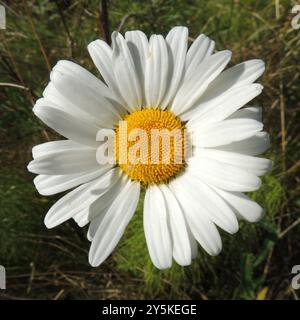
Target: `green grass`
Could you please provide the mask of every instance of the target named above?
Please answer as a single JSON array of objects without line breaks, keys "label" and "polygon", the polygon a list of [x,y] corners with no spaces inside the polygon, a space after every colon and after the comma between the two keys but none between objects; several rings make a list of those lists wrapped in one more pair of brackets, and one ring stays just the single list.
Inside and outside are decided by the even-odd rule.
[{"label": "green grass", "polygon": [[215,40],[217,49],[229,49],[233,51],[232,64],[258,57],[266,62],[266,72],[260,81],[266,89],[256,102],[264,106],[264,122],[266,130],[270,132],[272,143],[267,155],[274,163],[272,171],[264,178],[261,189],[249,195],[265,208],[265,216],[258,224],[252,224],[241,221],[239,233],[232,235],[222,233],[223,251],[218,257],[210,257],[199,248],[199,257],[188,267],[182,268],[175,264],[168,270],[160,271],[154,268],[149,258],[144,238],[142,216],[143,198],[123,238],[112,256],[100,268],[90,268],[87,257],[89,243],[86,238],[86,228],[80,229],[71,221],[52,230],[47,230],[43,223],[44,216],[51,205],[60,196],[44,197],[39,195],[32,184],[33,175],[27,172],[26,167],[31,158],[31,149],[33,145],[60,137],[35,118],[31,110],[35,100],[40,97],[49,79],[49,70],[59,59],[71,59],[98,75],[85,48],[90,41],[104,36],[98,10],[99,1],[59,1],[59,7],[55,1],[40,0],[19,2],[3,1],[7,6],[7,30],[0,30],[0,63],[1,83],[10,83],[20,85],[26,89],[0,85],[0,100],[1,181],[0,190],[0,264],[7,268],[8,282],[4,297],[64,299],[108,298],[115,299],[129,298],[218,299],[295,299],[299,294],[290,288],[290,273],[293,265],[300,262],[299,242],[300,223],[289,229],[299,218],[299,128],[300,103],[299,78],[300,31],[292,29],[290,23],[292,18],[290,1],[231,1],[173,0],[148,1],[110,0],[109,5],[110,31],[121,27],[121,31],[143,29],[148,36],[155,32],[165,34],[174,25],[185,25],[189,27],[191,42],[200,33],[205,33]]}]

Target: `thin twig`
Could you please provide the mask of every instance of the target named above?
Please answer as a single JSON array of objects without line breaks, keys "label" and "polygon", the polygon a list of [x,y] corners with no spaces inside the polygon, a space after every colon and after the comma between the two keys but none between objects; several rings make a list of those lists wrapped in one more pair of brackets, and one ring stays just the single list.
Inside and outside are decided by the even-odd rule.
[{"label": "thin twig", "polygon": [[294,165],[289,168],[286,172],[287,176],[289,174],[292,174],[296,172],[300,169],[300,160],[298,160]]},{"label": "thin twig", "polygon": [[279,234],[279,237],[280,239],[284,237],[287,233],[298,225],[300,224],[300,218],[295,221],[288,227]]},{"label": "thin twig", "polygon": [[280,17],[280,7],[279,0],[275,0],[275,13],[276,19],[279,19]]},{"label": "thin twig", "polygon": [[118,32],[121,32],[122,29],[126,23],[128,19],[135,16],[135,14],[134,13],[130,13],[126,15],[121,19],[121,20],[119,25],[117,29]]},{"label": "thin twig", "polygon": [[[6,56],[3,54],[1,54],[1,58],[0,62],[12,77],[24,87],[26,87],[25,83],[22,76],[18,69],[18,66],[16,61],[10,50],[6,46],[4,42],[2,44],[5,50]],[[29,88],[28,90],[24,90],[24,96],[29,100],[32,105],[34,104],[34,96],[35,96],[31,89]],[[7,56],[8,58],[5,57]]]},{"label": "thin twig", "polygon": [[0,86],[4,86],[13,87],[25,90],[29,90],[29,88],[25,87],[25,86],[12,83],[0,83]]},{"label": "thin twig", "polygon": [[281,78],[280,85],[280,109],[281,129],[281,141],[282,161],[282,167],[284,173],[286,170],[286,133],[285,114],[285,106],[283,92],[283,82]]},{"label": "thin twig", "polygon": [[35,267],[34,262],[31,262],[30,264],[31,270],[28,286],[26,291],[28,295],[29,294],[31,290],[33,281],[35,276]]},{"label": "thin twig", "polygon": [[54,300],[59,300],[64,293],[66,291],[63,289],[61,289],[55,296],[53,299]]}]

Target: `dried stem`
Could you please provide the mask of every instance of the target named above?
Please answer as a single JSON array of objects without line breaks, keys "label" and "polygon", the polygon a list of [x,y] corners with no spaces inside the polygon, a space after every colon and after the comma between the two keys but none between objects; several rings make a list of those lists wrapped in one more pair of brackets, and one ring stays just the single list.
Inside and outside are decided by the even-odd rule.
[{"label": "dried stem", "polygon": [[280,109],[281,129],[281,141],[282,161],[282,169],[284,173],[286,170],[286,134],[285,107],[283,92],[283,83],[281,78],[280,85]]},{"label": "dried stem", "polygon": [[22,85],[11,83],[0,83],[0,86],[4,86],[13,87],[25,90],[29,90],[30,89]]},{"label": "dried stem", "polygon": [[109,44],[111,44],[110,32],[110,28],[109,21],[108,12],[107,1],[105,0],[101,0],[99,7],[100,13],[100,24],[101,24],[104,35],[104,37],[105,41]]}]

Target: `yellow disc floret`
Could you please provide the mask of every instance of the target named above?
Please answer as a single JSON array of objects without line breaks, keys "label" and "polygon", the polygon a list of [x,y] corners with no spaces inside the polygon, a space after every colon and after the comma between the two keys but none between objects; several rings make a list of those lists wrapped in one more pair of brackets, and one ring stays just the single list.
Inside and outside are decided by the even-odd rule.
[{"label": "yellow disc floret", "polygon": [[120,122],[116,130],[116,158],[118,166],[133,180],[138,181],[145,185],[166,183],[183,169],[185,164],[184,160],[185,140],[183,123],[172,112],[159,109],[142,109],[126,116],[123,122]]}]

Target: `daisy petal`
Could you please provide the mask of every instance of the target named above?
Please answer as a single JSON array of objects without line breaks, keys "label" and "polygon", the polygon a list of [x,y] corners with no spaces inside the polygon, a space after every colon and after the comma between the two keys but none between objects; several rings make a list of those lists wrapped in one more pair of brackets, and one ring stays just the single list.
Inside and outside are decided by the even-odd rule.
[{"label": "daisy petal", "polygon": [[113,93],[103,82],[88,71],[86,69],[75,63],[67,60],[59,60],[53,70],[63,73],[61,74],[66,74],[75,78],[84,86],[88,86],[94,91],[96,95],[100,95],[101,97],[105,97],[112,104],[114,109],[118,110],[120,113],[124,113],[124,108],[116,101]]},{"label": "daisy petal", "polygon": [[222,248],[222,244],[220,235],[216,227],[206,216],[201,213],[201,209],[198,205],[193,202],[193,200],[189,194],[182,183],[180,183],[179,179],[173,179],[169,184],[170,188],[173,192],[177,199],[184,213],[192,233],[195,238],[203,248],[206,252],[213,256],[219,254]]},{"label": "daisy petal", "polygon": [[198,256],[198,246],[197,242],[190,229],[189,225],[187,225],[187,229],[189,237],[190,244],[191,250],[191,258],[194,259]]},{"label": "daisy petal", "polygon": [[168,106],[174,97],[178,89],[180,83],[182,79],[184,69],[187,50],[188,33],[188,29],[185,27],[175,27],[167,34],[166,41],[168,45],[169,51],[169,76],[168,83],[169,83],[166,95],[160,105],[162,107]]},{"label": "daisy petal", "polygon": [[235,112],[227,118],[230,119],[251,119],[256,120],[262,122],[262,108],[257,106],[252,106],[254,107],[246,107]]},{"label": "daisy petal", "polygon": [[91,221],[89,227],[87,234],[87,239],[90,241],[92,241],[95,235],[97,230],[101,223],[104,217],[104,215],[99,215]]},{"label": "daisy petal", "polygon": [[168,55],[167,46],[164,38],[160,35],[152,35],[149,42],[149,51],[147,55],[145,75],[145,87],[146,107],[157,107],[161,102],[166,92],[167,87],[168,67]]},{"label": "daisy petal", "polygon": [[118,243],[124,232],[136,209],[140,193],[140,184],[127,179],[126,185],[124,187],[105,214],[93,238],[89,253],[89,261],[92,266],[99,266],[111,253]]},{"label": "daisy petal", "polygon": [[165,269],[171,267],[172,263],[172,242],[169,229],[166,205],[163,195],[160,190],[156,185],[154,185],[147,188],[144,203],[144,211],[143,215],[144,219],[144,227],[145,235],[149,253],[152,261],[155,266],[159,269]]},{"label": "daisy petal", "polygon": [[231,57],[231,52],[227,50],[224,50],[213,55],[209,57],[198,66],[194,71],[194,73],[189,80],[182,84],[175,97],[170,110],[176,114],[182,117],[182,120],[188,120],[184,117],[184,113],[192,107],[196,103],[208,86],[219,74],[225,67],[229,61]]},{"label": "daisy petal", "polygon": [[211,185],[225,190],[232,191],[237,191],[244,192],[253,191],[258,190],[261,184],[261,180],[253,174],[247,172],[238,168],[212,159],[198,158],[190,158],[188,165],[188,169],[190,170],[191,174],[196,176],[209,185]]},{"label": "daisy petal", "polygon": [[173,254],[174,258],[178,264],[183,266],[190,265],[191,261],[191,248],[189,236],[186,226],[186,223],[184,218],[183,213],[178,203],[176,198],[167,186],[162,184],[159,187],[163,195],[165,200],[168,213],[169,220],[172,240],[173,244]]},{"label": "daisy petal", "polygon": [[132,56],[133,62],[134,62],[137,75],[141,87],[142,101],[142,105],[144,106],[146,102],[145,99],[144,84],[145,74],[146,60],[149,48],[148,40],[145,34],[140,31],[136,30],[134,31],[127,31],[125,34],[125,39],[127,42],[128,47]]},{"label": "daisy petal", "polygon": [[106,191],[108,192],[103,193],[91,204],[89,209],[88,220],[92,221],[94,219],[98,216],[101,215],[106,212],[107,208],[111,206],[113,202],[117,197],[118,195],[125,186],[126,182],[124,179],[120,179],[115,182],[116,183],[111,183],[111,187]]},{"label": "daisy petal", "polygon": [[97,121],[98,120],[93,117],[92,117],[88,114],[82,109],[77,107],[77,106],[72,104],[68,99],[55,88],[54,84],[50,81],[46,87],[43,92],[43,97],[45,98],[41,98],[36,101],[35,106],[42,105],[46,105],[55,107],[58,109],[77,117],[78,119],[82,119],[95,125]]},{"label": "daisy petal", "polygon": [[199,128],[193,132],[192,141],[194,145],[201,147],[215,147],[224,145],[249,138],[253,136],[262,130],[263,124],[255,120],[249,119],[231,119],[215,123],[208,124]]},{"label": "daisy petal", "polygon": [[117,79],[117,84],[121,95],[125,101],[127,110],[132,112],[141,108],[142,98],[141,89],[138,77],[136,72],[134,63],[129,49],[127,44],[125,40],[121,34],[117,32],[113,32],[112,37],[112,46],[113,50],[112,55],[112,62],[113,60],[115,78]]},{"label": "daisy petal", "polygon": [[80,197],[91,187],[92,183],[88,183],[80,186],[70,192],[63,197],[61,198],[50,208],[45,217],[44,222],[47,228],[53,228],[57,226],[71,218],[74,214],[75,213],[71,210],[75,207],[72,205],[72,201]]},{"label": "daisy petal", "polygon": [[52,175],[73,174],[78,173],[85,172],[89,170],[95,170],[100,167],[96,159],[95,150],[91,148],[79,148],[68,149],[64,150],[56,151],[40,156],[31,161],[28,166],[28,171],[39,174]]},{"label": "daisy petal", "polygon": [[236,111],[242,107],[247,103],[260,94],[263,88],[260,84],[252,84],[242,87],[241,87],[226,91],[225,93],[221,95],[217,98],[213,99],[206,103],[199,104],[197,113],[195,110],[194,115],[188,123],[188,127],[193,127],[198,128],[209,123],[222,121],[231,115]]},{"label": "daisy petal", "polygon": [[62,94],[56,89],[52,81],[51,81],[44,90],[43,94],[44,98],[41,98],[36,101],[34,108],[40,106],[47,106],[55,108],[60,110],[78,119],[97,127],[99,123],[98,119],[93,116],[89,114],[82,108],[77,106],[72,103]]},{"label": "daisy petal", "polygon": [[44,123],[54,130],[62,135],[67,138],[75,141],[81,144],[96,147],[100,144],[96,141],[96,137],[97,133],[100,128],[85,119],[79,118],[59,109],[58,107],[54,107],[44,99],[40,103],[35,105],[33,111],[37,117],[41,119]]},{"label": "daisy petal", "polygon": [[217,77],[209,86],[206,91],[202,96],[199,102],[203,103],[214,98],[215,98],[226,91],[235,87],[239,87],[247,85],[252,83],[262,75],[265,69],[265,65],[263,61],[256,59],[252,59],[239,64],[226,70]]},{"label": "daisy petal", "polygon": [[41,195],[51,195],[68,190],[84,183],[91,181],[100,176],[109,170],[112,166],[102,166],[95,170],[91,170],[86,172],[66,175],[39,175],[34,179],[34,183],[36,188]]},{"label": "daisy petal", "polygon": [[233,211],[221,197],[210,187],[199,179],[193,170],[188,170],[186,174],[181,177],[180,182],[185,185],[190,195],[191,199],[193,199],[193,203],[197,205],[197,207],[201,208],[201,214],[204,215],[222,229],[231,234],[233,234],[237,232],[239,228],[238,222],[235,215]]},{"label": "daisy petal", "polygon": [[106,173],[93,181],[89,183],[84,184],[80,186],[68,193],[57,201],[49,210],[45,218],[45,224],[47,228],[52,228],[64,222],[89,207],[89,205],[110,188],[115,182],[119,177],[118,171],[116,169],[112,169]]},{"label": "daisy petal", "polygon": [[198,148],[200,149],[194,152],[195,156],[200,158],[204,158],[216,160],[230,165],[246,171],[255,175],[260,176],[264,175],[268,171],[270,170],[272,165],[272,161],[268,159],[256,157],[251,156],[233,152],[229,152],[215,149],[204,149]]},{"label": "daisy petal", "polygon": [[250,222],[256,222],[262,218],[264,212],[263,211],[262,207],[260,206],[254,201],[244,194],[239,192],[230,192],[226,191],[216,188],[214,188],[217,193],[228,202],[228,204],[234,208],[239,216],[246,220]]},{"label": "daisy petal", "polygon": [[[112,204],[115,199],[122,189],[125,187],[126,183],[125,179],[122,179],[122,176],[116,167],[114,170],[103,176],[102,181],[99,180],[95,186],[90,191],[89,199],[82,201],[82,203],[78,204],[77,211],[82,213],[77,214],[80,216],[75,215],[74,219],[77,223],[86,224],[99,216],[103,216],[107,210]],[[99,207],[99,202],[102,205],[101,210]],[[95,207],[95,203],[98,205]],[[99,210],[96,211],[97,207]]]},{"label": "daisy petal", "polygon": [[96,149],[88,146],[82,145],[70,140],[58,140],[56,141],[51,141],[47,142],[37,145],[32,148],[32,155],[34,159],[43,156],[47,155],[50,153],[54,153],[58,151],[77,150],[83,150],[81,149],[88,150],[94,150],[96,153]]},{"label": "daisy petal", "polygon": [[83,208],[81,210],[76,212],[73,217],[72,217],[79,227],[83,227],[87,225],[89,222],[89,220],[87,219],[89,208],[87,207]]},{"label": "daisy petal", "polygon": [[65,96],[68,101],[80,108],[85,112],[96,119],[98,125],[107,127],[112,128],[117,121],[121,119],[118,109],[117,111],[112,104],[94,88],[87,85],[83,82],[59,69],[54,69],[51,74],[51,80],[55,87],[60,93],[60,94]]},{"label": "daisy petal", "polygon": [[[96,221],[101,222],[107,210],[112,204],[115,199],[120,192],[126,185],[126,180],[121,178],[122,177],[116,168],[115,170],[106,175],[100,180],[90,189],[88,197],[86,199],[82,199],[80,204],[78,203],[74,213],[73,218],[77,224],[81,227],[85,226],[87,224],[91,221]],[[99,201],[102,206],[98,211],[95,211],[95,203],[98,204],[97,208],[99,208]]]},{"label": "daisy petal", "polygon": [[264,132],[258,132],[258,133],[254,135],[254,136],[244,140],[231,143],[226,145],[218,146],[218,150],[228,151],[231,152],[235,152],[253,156],[258,155],[266,151],[270,146],[270,141],[268,133]]},{"label": "daisy petal", "polygon": [[116,100],[117,100],[120,105],[124,106],[126,103],[121,94],[117,84],[117,80],[114,73],[114,66],[112,58],[112,50],[110,46],[104,41],[100,40],[95,40],[88,45],[88,50],[91,57],[98,70],[108,86],[112,91]]},{"label": "daisy petal", "polygon": [[200,34],[194,41],[190,47],[187,53],[186,59],[185,70],[185,74],[184,79],[187,80],[194,74],[194,70],[203,62],[203,60],[211,55],[214,49],[215,43],[206,36],[204,34]]}]

